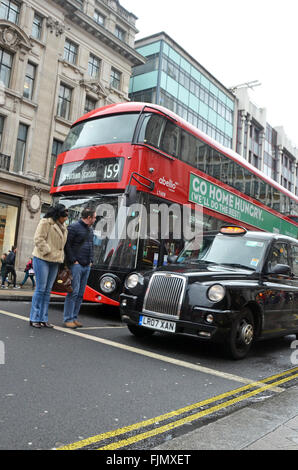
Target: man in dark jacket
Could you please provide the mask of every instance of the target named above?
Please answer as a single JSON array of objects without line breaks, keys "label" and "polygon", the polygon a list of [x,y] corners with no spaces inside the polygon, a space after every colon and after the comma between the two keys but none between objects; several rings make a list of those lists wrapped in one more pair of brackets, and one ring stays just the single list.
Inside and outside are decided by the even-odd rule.
[{"label": "man in dark jacket", "polygon": [[72,284],[73,292],[67,294],[64,305],[64,325],[69,328],[75,328],[83,326],[77,319],[90,271],[90,268],[93,262],[93,231],[92,226],[96,219],[96,214],[94,210],[89,208],[84,208],[81,214],[81,219],[68,227],[68,236],[65,248],[67,262],[72,272],[73,279]]},{"label": "man in dark jacket", "polygon": [[[4,281],[6,279],[8,274],[11,273],[13,282],[13,286],[14,290],[20,288],[16,286],[16,277],[15,264],[15,260],[17,248],[14,246],[11,247],[13,248],[9,252],[6,258],[6,268],[4,277]],[[2,279],[2,286],[4,286],[4,282]]]}]

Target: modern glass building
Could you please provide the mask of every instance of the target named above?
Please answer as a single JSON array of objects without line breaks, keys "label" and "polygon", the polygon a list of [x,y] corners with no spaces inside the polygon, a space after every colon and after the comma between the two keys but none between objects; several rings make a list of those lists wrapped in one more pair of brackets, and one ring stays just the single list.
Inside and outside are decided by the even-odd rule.
[{"label": "modern glass building", "polygon": [[235,96],[227,89],[172,39],[166,33],[162,32],[135,42],[135,47],[137,52],[146,57],[147,61],[144,65],[134,66],[130,83],[129,96],[132,101],[140,101],[149,102],[161,105],[171,110],[222,144],[230,148],[234,148],[234,122],[236,105]]}]

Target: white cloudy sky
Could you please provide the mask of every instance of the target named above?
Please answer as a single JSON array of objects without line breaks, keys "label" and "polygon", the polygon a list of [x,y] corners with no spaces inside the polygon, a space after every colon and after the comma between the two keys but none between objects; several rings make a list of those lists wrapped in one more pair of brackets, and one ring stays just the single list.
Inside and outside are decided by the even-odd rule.
[{"label": "white cloudy sky", "polygon": [[258,80],[262,85],[250,92],[251,99],[256,105],[267,109],[267,120],[273,127],[282,125],[294,145],[298,147],[298,32],[298,4],[297,0],[165,0],[120,0],[120,4],[138,17],[136,25],[139,31],[136,40],[163,30],[170,36],[203,66],[228,88],[249,81]]}]

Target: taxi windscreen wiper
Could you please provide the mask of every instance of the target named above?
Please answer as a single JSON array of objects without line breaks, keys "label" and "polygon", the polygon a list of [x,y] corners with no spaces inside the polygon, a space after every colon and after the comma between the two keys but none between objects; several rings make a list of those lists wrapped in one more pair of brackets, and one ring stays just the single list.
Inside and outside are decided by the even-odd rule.
[{"label": "taxi windscreen wiper", "polygon": [[203,264],[207,265],[212,264],[218,264],[218,263],[214,261],[210,261],[202,259],[190,259],[189,262],[195,264]]},{"label": "taxi windscreen wiper", "polygon": [[237,263],[217,263],[225,266],[229,266],[237,268],[242,268],[255,271],[255,268],[247,266],[248,265],[245,265]]}]

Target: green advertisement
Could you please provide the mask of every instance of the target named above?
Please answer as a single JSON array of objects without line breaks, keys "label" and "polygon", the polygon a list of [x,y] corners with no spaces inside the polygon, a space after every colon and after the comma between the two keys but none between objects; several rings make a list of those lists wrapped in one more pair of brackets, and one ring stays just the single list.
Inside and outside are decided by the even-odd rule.
[{"label": "green advertisement", "polygon": [[190,175],[189,196],[189,201],[196,203],[219,213],[264,230],[269,232],[280,233],[297,238],[298,236],[298,228],[288,222],[252,203],[224,189],[219,186],[191,173]]}]

